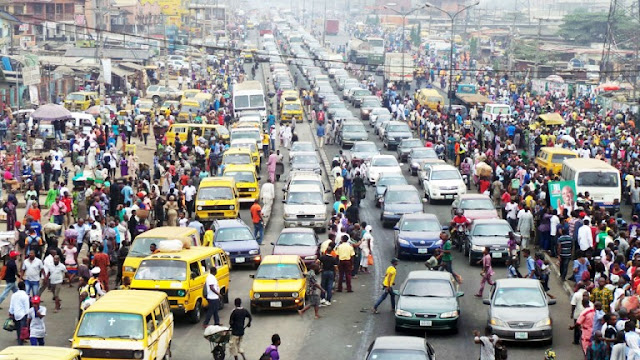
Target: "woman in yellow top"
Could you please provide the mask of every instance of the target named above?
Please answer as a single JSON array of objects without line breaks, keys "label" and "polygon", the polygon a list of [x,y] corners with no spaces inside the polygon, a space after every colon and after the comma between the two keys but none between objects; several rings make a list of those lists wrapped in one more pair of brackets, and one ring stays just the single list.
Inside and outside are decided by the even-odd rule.
[{"label": "woman in yellow top", "polygon": [[378,314],[378,310],[377,310],[381,303],[385,300],[387,296],[390,296],[391,306],[391,310],[395,312],[395,295],[393,292],[393,287],[395,284],[395,279],[397,271],[396,268],[399,262],[398,258],[393,258],[391,261],[391,265],[386,269],[385,274],[383,281],[383,292],[378,299],[372,309],[373,314]]}]

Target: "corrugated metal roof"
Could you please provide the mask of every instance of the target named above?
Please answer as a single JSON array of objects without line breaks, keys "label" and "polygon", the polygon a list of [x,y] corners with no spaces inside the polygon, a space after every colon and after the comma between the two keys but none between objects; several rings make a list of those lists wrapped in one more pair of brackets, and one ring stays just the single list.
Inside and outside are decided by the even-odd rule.
[{"label": "corrugated metal roof", "polygon": [[126,68],[135,70],[140,71],[144,70],[144,66],[142,66],[142,65],[129,62],[123,62],[117,65]]},{"label": "corrugated metal roof", "polygon": [[[144,61],[148,60],[152,55],[150,50],[138,49],[110,49],[106,48],[108,49],[103,49],[103,58],[120,59],[134,59]],[[70,57],[95,57],[96,53],[96,48],[73,48],[69,49],[65,52],[65,56]]]},{"label": "corrugated metal roof", "polygon": [[134,72],[123,69],[119,67],[112,67],[111,72],[112,70],[112,74],[113,74],[120,77],[124,77],[129,76],[134,74]]}]

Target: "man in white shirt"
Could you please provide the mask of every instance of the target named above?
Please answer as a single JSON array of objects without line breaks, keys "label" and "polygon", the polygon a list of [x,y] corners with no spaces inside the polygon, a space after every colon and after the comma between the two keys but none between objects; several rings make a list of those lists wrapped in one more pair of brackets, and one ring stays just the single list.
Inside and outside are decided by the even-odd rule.
[{"label": "man in white shirt", "polygon": [[197,191],[196,187],[193,185],[193,181],[189,179],[188,185],[183,188],[183,192],[185,196],[186,208],[188,213],[188,217],[191,218],[191,216],[194,211],[194,196],[196,195]]},{"label": "man in white shirt", "polygon": [[24,343],[20,338],[21,328],[26,326],[27,322],[27,316],[29,311],[30,305],[29,295],[25,292],[26,284],[21,280],[18,284],[18,290],[11,297],[10,302],[9,313],[10,317],[14,320],[16,326],[17,340],[18,345],[22,345]]},{"label": "man in white shirt", "polygon": [[578,231],[578,243],[580,250],[584,252],[588,249],[593,247],[593,237],[588,219],[584,219],[583,227],[582,225]]},{"label": "man in white shirt", "polygon": [[516,228],[518,223],[517,219],[517,215],[519,208],[517,203],[516,202],[515,198],[513,198],[510,202],[505,205],[506,216],[506,220],[508,221],[512,228]]},{"label": "man in white shirt", "polygon": [[220,322],[218,312],[220,305],[220,298],[219,285],[216,277],[217,271],[214,265],[210,269],[210,273],[207,277],[205,282],[206,296],[208,302],[208,306],[206,316],[203,325],[205,329],[208,325],[212,315],[214,319],[214,324],[220,326]]},{"label": "man in white shirt", "polygon": [[40,259],[35,257],[35,251],[31,250],[29,253],[29,257],[23,262],[22,269],[22,273],[20,277],[23,279],[26,285],[26,290],[27,294],[34,296],[38,295],[39,291],[40,283],[40,279],[43,272],[44,267],[43,263]]},{"label": "man in white shirt", "polygon": [[60,259],[58,255],[54,255],[53,258],[53,264],[46,266],[46,278],[54,295],[55,307],[56,314],[60,309],[60,299],[59,295],[65,275],[67,272],[66,266],[60,262]]},{"label": "man in white shirt", "polygon": [[557,246],[556,245],[556,241],[557,229],[560,223],[560,220],[557,214],[557,210],[553,209],[555,210],[552,210],[552,216],[550,219],[550,225],[551,247],[551,253],[554,258],[556,255]]}]

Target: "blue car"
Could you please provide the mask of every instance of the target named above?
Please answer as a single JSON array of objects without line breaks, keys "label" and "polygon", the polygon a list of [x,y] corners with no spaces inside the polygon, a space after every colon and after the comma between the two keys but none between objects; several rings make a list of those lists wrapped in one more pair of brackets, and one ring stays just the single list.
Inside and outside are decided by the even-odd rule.
[{"label": "blue car", "polygon": [[429,258],[435,250],[442,247],[442,242],[440,238],[440,234],[443,229],[440,224],[435,214],[417,213],[412,214],[406,214],[402,216],[394,228],[395,232],[394,236],[395,254],[396,258],[410,257]]},{"label": "blue car", "polygon": [[254,235],[249,227],[240,219],[220,219],[213,222],[211,229],[214,233],[213,246],[218,247],[225,251],[234,265],[248,265],[257,268],[261,261],[261,256],[260,247],[256,240]]}]

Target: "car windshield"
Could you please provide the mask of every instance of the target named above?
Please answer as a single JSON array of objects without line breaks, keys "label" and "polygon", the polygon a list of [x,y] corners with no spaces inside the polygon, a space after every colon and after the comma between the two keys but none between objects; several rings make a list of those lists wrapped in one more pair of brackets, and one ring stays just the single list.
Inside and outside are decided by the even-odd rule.
[{"label": "car windshield", "polygon": [[433,171],[431,176],[431,180],[451,180],[460,179],[461,177],[458,171],[459,170],[439,170],[437,171]]},{"label": "car windshield", "polygon": [[83,101],[85,100],[85,96],[82,94],[73,94],[73,93],[66,96],[66,100],[71,101]]},{"label": "car windshield", "polygon": [[232,140],[237,139],[261,139],[260,132],[258,131],[234,131],[232,134]]},{"label": "car windshield", "polygon": [[306,142],[294,142],[292,145],[290,152],[312,151],[314,151],[314,149],[313,144]]},{"label": "car windshield", "polygon": [[413,159],[414,158],[433,158],[433,159],[437,158],[437,155],[434,149],[425,148],[423,149],[415,149],[412,154]]},{"label": "car windshield", "polygon": [[363,96],[370,95],[370,94],[369,90],[363,89],[358,89],[353,92],[354,96]]},{"label": "car windshield", "polygon": [[138,236],[134,240],[130,247],[130,249],[127,256],[134,257],[145,257],[151,254],[150,247],[152,243],[158,245],[160,241],[166,240],[161,238],[144,237]]},{"label": "car windshield", "polygon": [[552,157],[552,163],[562,164],[562,162],[566,159],[570,159],[577,158],[577,155],[575,154],[554,154]]},{"label": "car windshield", "polygon": [[508,236],[508,233],[512,231],[511,227],[506,223],[497,223],[493,224],[477,224],[474,228],[473,232],[473,236]]},{"label": "car windshield", "polygon": [[362,105],[363,108],[370,107],[377,107],[381,104],[376,100],[365,100]]},{"label": "car windshield", "polygon": [[460,204],[459,208],[467,210],[495,210],[495,206],[490,199],[469,199],[465,200],[462,200]]},{"label": "car windshield", "polygon": [[403,124],[401,125],[389,125],[389,127],[388,131],[391,132],[410,132],[410,130],[407,125]]},{"label": "car windshield", "polygon": [[429,297],[450,297],[454,296],[453,288],[450,282],[445,280],[427,279],[411,279],[406,282],[401,294],[404,296]]},{"label": "car windshield", "polygon": [[422,351],[417,350],[395,349],[375,349],[369,355],[368,359],[373,360],[429,360],[426,353]]},{"label": "car windshield", "polygon": [[298,154],[294,156],[292,160],[292,164],[312,164],[319,163],[315,154],[311,154],[307,155],[303,154]]},{"label": "car windshield", "polygon": [[217,242],[243,241],[251,240],[255,240],[255,239],[251,231],[246,227],[234,227],[232,228],[221,228],[216,231],[214,241]]},{"label": "car windshield", "polygon": [[162,260],[151,259],[147,260],[143,260],[135,274],[134,279],[137,280],[164,280],[185,281],[187,277],[187,266],[185,261],[177,260]]},{"label": "car windshield", "polygon": [[226,164],[252,164],[252,160],[250,155],[248,154],[225,154],[223,159],[223,163]]},{"label": "car windshield", "polygon": [[295,264],[263,264],[259,266],[259,267],[255,275],[255,279],[298,279],[302,278],[302,274],[300,268]]},{"label": "car windshield", "polygon": [[324,204],[323,198],[323,194],[319,192],[289,192],[288,195],[287,204],[294,205],[320,205]]},{"label": "car windshield", "polygon": [[387,204],[412,204],[421,203],[420,197],[417,191],[409,191],[403,190],[405,191],[386,191],[384,202]]},{"label": "car windshield", "polygon": [[197,196],[197,200],[224,200],[233,199],[234,197],[231,187],[200,187]]},{"label": "car windshield", "polygon": [[234,178],[237,184],[238,183],[254,183],[256,179],[253,173],[248,171],[238,172],[228,171],[223,174],[226,176],[230,176]]},{"label": "car windshield", "polygon": [[441,230],[440,224],[436,220],[416,219],[404,219],[400,227],[401,231],[418,232],[440,232]]},{"label": "car windshield", "polygon": [[498,287],[494,296],[493,305],[500,307],[546,307],[546,300],[539,288],[534,288]]},{"label": "car windshield", "polygon": [[245,108],[249,107],[249,99],[248,95],[242,95],[240,96],[235,96],[233,99],[233,104],[235,109]]},{"label": "car windshield", "polygon": [[301,110],[301,105],[296,103],[291,103],[293,104],[285,104],[284,106],[284,110],[289,111],[297,111]]},{"label": "car windshield", "polygon": [[366,132],[366,130],[363,125],[344,125],[343,128],[343,132],[347,133],[352,132]]},{"label": "car windshield", "polygon": [[352,147],[352,152],[378,152],[378,150],[375,144],[371,143],[357,143]]},{"label": "car windshield", "polygon": [[382,177],[378,182],[377,186],[379,187],[383,186],[396,185],[406,185],[408,184],[406,180],[403,176],[398,176],[396,177]]},{"label": "car windshield", "polygon": [[314,234],[308,233],[281,233],[277,241],[276,245],[287,246],[317,246]]},{"label": "car windshield", "polygon": [[398,166],[398,164],[397,160],[393,157],[378,157],[380,158],[376,158],[372,159],[372,166],[381,167],[393,167]]},{"label": "car windshield", "polygon": [[423,146],[421,140],[417,139],[412,139],[410,140],[406,140],[401,142],[401,147],[408,148],[412,148],[421,147]]},{"label": "car windshield", "polygon": [[79,338],[88,338],[111,339],[116,338],[138,340],[142,340],[144,337],[143,317],[138,314],[111,312],[86,312],[83,316],[76,335]]}]

